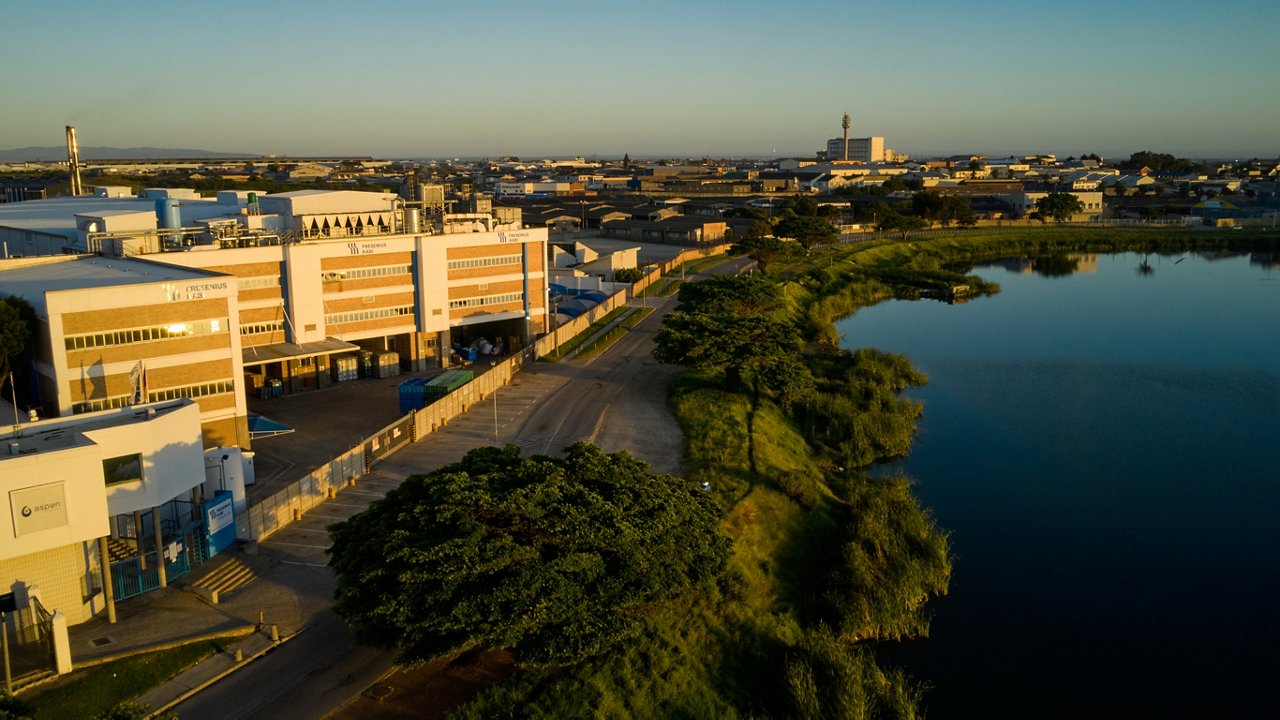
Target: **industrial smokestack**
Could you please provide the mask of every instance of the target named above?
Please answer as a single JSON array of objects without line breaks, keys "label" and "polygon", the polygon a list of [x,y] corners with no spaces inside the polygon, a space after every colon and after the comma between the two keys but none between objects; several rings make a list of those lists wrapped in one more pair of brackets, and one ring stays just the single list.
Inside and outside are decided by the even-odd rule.
[{"label": "industrial smokestack", "polygon": [[66,126],[66,135],[70,181],[70,195],[77,196],[83,194],[80,172],[80,165],[78,153],[78,145],[74,126]]}]

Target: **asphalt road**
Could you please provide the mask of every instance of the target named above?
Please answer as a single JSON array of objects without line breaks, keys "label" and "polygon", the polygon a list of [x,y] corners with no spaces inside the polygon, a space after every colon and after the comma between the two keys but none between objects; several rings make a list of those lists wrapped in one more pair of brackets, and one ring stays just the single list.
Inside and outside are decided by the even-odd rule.
[{"label": "asphalt road", "polygon": [[303,632],[242,670],[233,674],[174,708],[181,720],[229,720],[267,718],[274,720],[313,720],[323,717],[348,699],[373,683],[392,667],[392,654],[359,646],[355,643],[350,631],[331,610],[326,610]]}]

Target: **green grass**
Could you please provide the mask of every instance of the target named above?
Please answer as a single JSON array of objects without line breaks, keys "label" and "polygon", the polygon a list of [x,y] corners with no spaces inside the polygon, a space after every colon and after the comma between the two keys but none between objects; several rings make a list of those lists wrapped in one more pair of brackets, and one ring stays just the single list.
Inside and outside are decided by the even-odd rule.
[{"label": "green grass", "polygon": [[658,290],[658,295],[664,297],[673,295],[677,293],[683,281],[676,279],[671,279]]},{"label": "green grass", "polygon": [[227,642],[240,636],[228,636],[193,643],[175,648],[137,655],[75,671],[62,683],[27,699],[35,709],[34,720],[63,720],[73,718],[87,718],[135,698],[162,684],[186,669],[206,658],[223,651]]},{"label": "green grass", "polygon": [[653,308],[638,308],[629,314],[616,326],[579,351],[575,358],[588,358],[598,356],[607,350],[646,317],[653,312]]},{"label": "green grass", "polygon": [[[684,263],[683,267],[683,271],[685,275],[697,273],[709,267],[729,259],[729,255],[715,255],[709,257]],[[672,275],[682,272],[678,267],[670,271]]]},{"label": "green grass", "polygon": [[627,311],[628,307],[624,305],[616,308],[561,345],[554,351],[540,357],[540,361],[556,362],[581,346],[594,335]]}]

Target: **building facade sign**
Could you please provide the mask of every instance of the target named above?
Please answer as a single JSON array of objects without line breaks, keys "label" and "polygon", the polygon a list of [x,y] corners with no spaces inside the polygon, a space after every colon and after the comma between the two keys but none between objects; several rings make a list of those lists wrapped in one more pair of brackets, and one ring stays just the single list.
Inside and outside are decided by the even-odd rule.
[{"label": "building facade sign", "polygon": [[13,519],[15,536],[19,537],[27,534],[66,526],[68,522],[64,485],[63,481],[9,491]]},{"label": "building facade sign", "polygon": [[522,243],[531,241],[531,233],[528,231],[498,231],[498,243],[512,243],[517,242]]},{"label": "building facade sign", "polygon": [[383,242],[376,242],[356,243],[352,242],[347,244],[349,255],[373,254],[387,249],[387,243]]}]

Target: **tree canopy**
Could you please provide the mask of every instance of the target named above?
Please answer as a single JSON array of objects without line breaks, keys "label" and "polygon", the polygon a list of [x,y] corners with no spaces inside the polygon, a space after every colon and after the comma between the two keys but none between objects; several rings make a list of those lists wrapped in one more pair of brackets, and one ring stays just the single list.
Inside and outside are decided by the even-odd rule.
[{"label": "tree canopy", "polygon": [[1074,194],[1063,192],[1052,192],[1036,200],[1035,204],[1037,213],[1042,217],[1051,217],[1055,220],[1061,222],[1084,210],[1083,203]]},{"label": "tree canopy", "polygon": [[656,345],[653,355],[657,361],[723,372],[725,384],[731,388],[751,387],[758,391],[773,391],[792,386],[796,376],[791,373],[803,370],[796,359],[801,338],[794,322],[778,313],[782,303],[781,289],[763,276],[719,276],[711,279],[685,284],[681,287],[679,308],[667,316],[655,339]]},{"label": "tree canopy", "polygon": [[0,389],[8,380],[10,371],[14,368],[16,360],[27,352],[31,345],[35,318],[34,310],[24,299],[16,297],[0,297]]},{"label": "tree canopy", "polygon": [[737,255],[744,254],[756,261],[761,271],[766,272],[769,265],[773,260],[791,255],[799,250],[799,246],[792,242],[771,236],[763,236],[754,234],[735,242],[731,247],[730,253]]},{"label": "tree canopy", "polygon": [[400,650],[400,662],[417,663],[470,647],[499,647],[511,650],[520,661],[569,663],[600,654],[636,633],[645,605],[686,594],[719,574],[728,558],[731,540],[719,531],[719,509],[713,499],[677,477],[647,473],[647,465],[626,453],[605,454],[592,444],[577,443],[561,458],[540,456],[521,458],[517,447],[474,449],[460,462],[425,475],[415,475],[359,515],[331,527],[330,565],[338,576],[336,610],[366,644]]},{"label": "tree canopy", "polygon": [[774,232],[776,236],[795,238],[807,251],[818,244],[831,242],[838,236],[835,227],[824,217],[796,215],[783,218],[774,225]]}]

